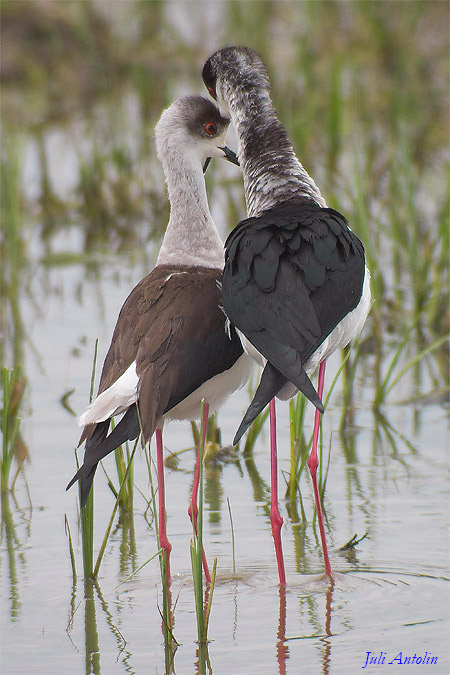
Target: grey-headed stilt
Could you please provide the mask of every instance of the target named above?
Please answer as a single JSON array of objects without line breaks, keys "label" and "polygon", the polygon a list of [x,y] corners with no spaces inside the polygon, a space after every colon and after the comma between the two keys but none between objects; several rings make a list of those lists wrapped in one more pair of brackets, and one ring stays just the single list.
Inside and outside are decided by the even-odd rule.
[{"label": "grey-headed stilt", "polygon": [[[209,92],[218,103],[221,114],[231,118],[236,128],[239,140],[238,155],[243,175],[248,218],[239,223],[227,238],[222,288],[223,307],[232,325],[237,328],[246,351],[264,366],[259,386],[234,439],[235,444],[262,409],[270,402],[272,489],[271,520],[281,585],[286,582],[280,532],[282,523],[277,496],[277,466],[274,395],[286,400],[299,390],[316,406],[312,450],[308,462],[313,484],[322,544],[326,575],[331,574],[316,475],[318,463],[317,443],[320,420],[325,363],[330,354],[346,345],[361,332],[370,307],[370,276],[366,267],[363,244],[348,228],[346,219],[337,211],[327,208],[319,189],[296,157],[285,128],[278,119],[271,100],[269,79],[263,62],[254,51],[246,47],[228,47],[215,52],[203,66],[203,79]],[[319,365],[319,380],[317,393],[309,377]]]},{"label": "grey-headed stilt", "polygon": [[[170,203],[170,218],[155,267],[130,293],[120,312],[103,368],[97,397],[79,420],[84,427],[80,442],[86,441],[84,463],[69,483],[68,488],[79,479],[81,486],[81,506],[85,505],[99,461],[127,440],[136,439],[142,427],[144,443],[156,435],[159,500],[160,544],[165,551],[167,576],[170,581],[169,559],[171,547],[167,537],[164,492],[162,430],[165,420],[193,419],[199,415],[202,398],[205,402],[205,419],[209,410],[216,410],[230,393],[242,386],[251,374],[252,361],[243,351],[241,342],[233,328],[227,327],[218,286],[224,262],[223,244],[210,215],[202,166],[212,157],[224,157],[237,163],[234,154],[224,145],[229,120],[222,117],[214,103],[200,96],[186,96],[174,102],[162,115],[156,127],[156,148],[165,173]],[[196,495],[199,468],[197,456],[192,503],[194,511],[191,515],[196,528]],[[122,412],[124,416],[108,435],[111,418]],[[204,558],[205,575],[209,581],[209,572]]]}]

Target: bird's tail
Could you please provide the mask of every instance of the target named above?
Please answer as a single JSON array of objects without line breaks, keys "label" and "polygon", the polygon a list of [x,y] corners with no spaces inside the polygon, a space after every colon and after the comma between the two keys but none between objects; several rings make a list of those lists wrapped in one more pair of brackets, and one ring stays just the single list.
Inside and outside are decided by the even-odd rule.
[{"label": "bird's tail", "polygon": [[292,381],[295,386],[323,413],[324,409],[321,401],[311,381],[303,369],[300,375],[291,380],[287,378],[271,364],[267,362],[262,374],[260,382],[253,398],[237,431],[233,441],[233,445],[237,444],[250,425],[258,415],[270,401],[283,387],[288,382]]},{"label": "bird's tail", "polygon": [[251,424],[270,401],[286,383],[288,380],[275,368],[268,362],[267,363],[262,374],[259,384],[254,396],[236,433],[233,441],[233,445],[237,445],[243,435]]},{"label": "bird's tail", "polygon": [[324,408],[321,400],[315,388],[303,367],[301,367],[298,374],[294,373],[289,377],[289,381],[293,383],[297,388],[319,411],[322,415],[324,412]]},{"label": "bird's tail", "polygon": [[138,435],[140,430],[139,421],[136,404],[132,404],[121,420],[108,436],[107,434],[110,420],[103,421],[97,424],[94,431],[86,443],[84,459],[84,463],[77,472],[66,487],[67,491],[78,479],[80,482],[80,501],[82,508],[86,504],[98,463],[100,461],[111,452],[128,440],[134,440]]}]

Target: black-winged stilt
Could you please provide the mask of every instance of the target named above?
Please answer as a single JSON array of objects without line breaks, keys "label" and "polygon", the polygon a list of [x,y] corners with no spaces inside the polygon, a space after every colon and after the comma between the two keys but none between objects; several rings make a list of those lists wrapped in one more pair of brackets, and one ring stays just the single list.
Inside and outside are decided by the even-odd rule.
[{"label": "black-winged stilt", "polygon": [[[274,395],[285,400],[300,390],[316,407],[312,449],[308,464],[312,479],[322,543],[326,575],[331,574],[316,475],[318,463],[317,452],[325,363],[330,354],[348,344],[362,329],[370,307],[370,276],[366,267],[363,244],[348,228],[346,219],[337,211],[327,208],[319,189],[297,158],[285,129],[278,119],[271,100],[269,79],[263,62],[254,51],[246,47],[228,47],[215,52],[204,65],[203,78],[209,93],[217,100],[221,114],[231,118],[236,128],[239,140],[238,155],[243,174],[248,218],[238,224],[227,239],[222,287],[223,307],[230,321],[239,331],[245,350],[264,366],[259,386],[234,439],[235,444],[261,410],[270,402],[272,489],[271,520],[281,585],[286,583],[280,533],[282,522],[277,499],[277,468]],[[319,370],[318,392],[308,377],[318,366]]]},{"label": "black-winged stilt", "polygon": [[[155,267],[131,292],[121,309],[104,363],[97,397],[80,418],[80,425],[85,426],[79,444],[86,440],[84,463],[70,482],[67,489],[79,479],[81,486],[81,505],[85,506],[98,462],[125,441],[135,439],[142,428],[144,443],[156,434],[160,525],[160,545],[166,551],[167,571],[170,580],[169,558],[171,547],[167,538],[165,522],[162,429],[165,420],[194,418],[199,416],[201,401],[205,400],[206,420],[209,409],[216,410],[230,393],[242,386],[250,376],[253,361],[243,352],[241,342],[233,328],[226,325],[218,286],[224,262],[224,248],[209,211],[202,167],[212,157],[224,157],[237,163],[236,156],[224,145],[229,120],[222,117],[214,104],[200,96],[186,96],[176,101],[163,113],[156,127],[156,148],[165,173],[170,203],[170,218]],[[120,413],[125,414],[108,436],[111,418]],[[198,460],[193,489],[198,487]],[[197,495],[193,493],[192,503],[195,509]],[[209,576],[205,563],[205,575]]]}]

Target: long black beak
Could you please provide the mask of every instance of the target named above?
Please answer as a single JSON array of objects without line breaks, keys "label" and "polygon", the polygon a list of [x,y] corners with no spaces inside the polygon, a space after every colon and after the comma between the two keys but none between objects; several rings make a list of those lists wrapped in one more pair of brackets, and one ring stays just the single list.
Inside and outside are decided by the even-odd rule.
[{"label": "long black beak", "polygon": [[238,158],[235,152],[231,150],[228,146],[224,146],[219,148],[224,151],[225,159],[238,166],[240,166]]},{"label": "long black beak", "polygon": [[[232,163],[238,166],[240,165],[238,158],[235,152],[231,150],[228,146],[223,146],[218,148],[224,152],[224,159],[226,159]],[[211,159],[210,157],[205,160],[203,167],[203,173],[205,174],[210,163]]]}]

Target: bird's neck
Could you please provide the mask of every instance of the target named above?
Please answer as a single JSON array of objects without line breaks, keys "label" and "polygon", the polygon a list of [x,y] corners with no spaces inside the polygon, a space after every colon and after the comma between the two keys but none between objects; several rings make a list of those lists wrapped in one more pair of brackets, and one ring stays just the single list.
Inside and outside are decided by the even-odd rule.
[{"label": "bird's neck", "polygon": [[239,149],[238,153],[243,175],[248,216],[256,216],[280,203],[299,197],[314,200],[324,207],[325,202],[318,188],[296,156],[285,129],[278,119],[268,92],[255,88],[244,92],[238,88],[232,88],[227,97],[233,122],[237,130],[239,139]]},{"label": "bird's neck", "polygon": [[156,264],[192,265],[219,268],[223,268],[224,254],[223,244],[211,216],[208,205],[205,182],[200,162],[197,157],[184,156],[175,150],[171,153],[169,148],[163,162],[170,203],[170,218]]}]

